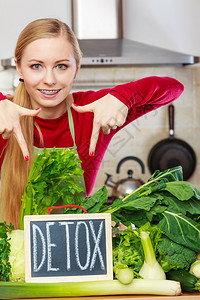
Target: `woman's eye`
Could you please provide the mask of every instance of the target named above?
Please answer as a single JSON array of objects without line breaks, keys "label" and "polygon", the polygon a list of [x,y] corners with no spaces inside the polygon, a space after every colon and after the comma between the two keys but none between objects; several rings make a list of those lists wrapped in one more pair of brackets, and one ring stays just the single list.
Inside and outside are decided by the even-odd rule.
[{"label": "woman's eye", "polygon": [[55,67],[58,69],[64,70],[67,69],[68,66],[64,64],[59,64]]},{"label": "woman's eye", "polygon": [[42,66],[39,64],[35,64],[30,67],[33,69],[40,69]]}]

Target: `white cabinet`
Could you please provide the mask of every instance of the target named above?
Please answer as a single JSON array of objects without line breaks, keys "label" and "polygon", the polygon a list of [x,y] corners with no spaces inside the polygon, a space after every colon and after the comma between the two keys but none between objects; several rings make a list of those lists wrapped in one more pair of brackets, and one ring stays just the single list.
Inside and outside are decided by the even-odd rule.
[{"label": "white cabinet", "polygon": [[31,0],[0,0],[0,44],[1,42],[0,51],[0,60],[9,58],[14,56],[14,50],[18,35],[25,26],[30,22],[34,20],[39,18],[54,17],[59,19],[67,23],[71,28],[71,0]]},{"label": "white cabinet", "polygon": [[130,0],[123,0],[123,15],[124,37],[133,40],[168,49],[196,56],[200,56],[200,0]]}]

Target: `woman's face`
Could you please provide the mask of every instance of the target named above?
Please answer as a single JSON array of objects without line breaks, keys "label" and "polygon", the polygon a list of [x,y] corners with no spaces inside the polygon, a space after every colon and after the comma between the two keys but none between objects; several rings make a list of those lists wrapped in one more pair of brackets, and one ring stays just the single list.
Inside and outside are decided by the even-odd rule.
[{"label": "woman's face", "polygon": [[71,44],[64,37],[60,36],[61,37],[46,38],[35,40],[26,47],[21,59],[20,65],[16,65],[20,78],[23,78],[26,89],[30,96],[33,108],[41,107],[43,109],[38,116],[49,118],[56,118],[63,114],[66,109],[66,98],[70,92],[75,77],[78,71]]}]

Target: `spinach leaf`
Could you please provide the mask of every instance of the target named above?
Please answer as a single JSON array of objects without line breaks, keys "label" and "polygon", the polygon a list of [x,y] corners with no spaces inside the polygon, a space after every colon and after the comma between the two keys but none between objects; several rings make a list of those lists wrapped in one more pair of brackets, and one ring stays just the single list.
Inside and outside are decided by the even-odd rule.
[{"label": "spinach leaf", "polygon": [[163,179],[168,182],[175,181],[183,181],[183,174],[181,165],[161,172],[159,170],[155,171],[153,175],[148,179],[147,183],[150,182],[158,180],[162,180]]},{"label": "spinach leaf", "polygon": [[[105,207],[103,206],[107,199],[107,190],[105,186],[104,186],[100,189],[90,197],[81,198],[81,196],[76,202],[72,203],[81,206],[89,213],[98,213],[101,207]],[[84,211],[79,208],[66,208],[65,214],[66,212],[66,214],[70,213],[69,214],[73,212],[74,213],[84,213],[82,212]]]},{"label": "spinach leaf", "polygon": [[119,209],[127,203],[140,197],[147,196],[152,193],[160,190],[165,188],[166,187],[166,183],[169,182],[183,179],[182,167],[180,166],[161,172],[157,171],[149,178],[149,180],[134,191],[128,195],[123,198],[121,204],[116,206],[114,200],[113,206],[112,204],[106,212],[111,213],[111,214],[118,210]]},{"label": "spinach leaf", "polygon": [[173,195],[177,198],[182,201],[186,201],[190,199],[191,197],[195,195],[194,190],[194,186],[193,186],[187,182],[183,181],[177,181],[173,182],[168,182],[164,188],[160,190],[165,190],[172,194]]},{"label": "spinach leaf", "polygon": [[128,203],[124,202],[123,209],[134,210],[142,209],[146,211],[149,211],[155,204],[158,200],[164,198],[161,195],[157,194],[150,194],[152,195],[141,197],[129,202]]}]

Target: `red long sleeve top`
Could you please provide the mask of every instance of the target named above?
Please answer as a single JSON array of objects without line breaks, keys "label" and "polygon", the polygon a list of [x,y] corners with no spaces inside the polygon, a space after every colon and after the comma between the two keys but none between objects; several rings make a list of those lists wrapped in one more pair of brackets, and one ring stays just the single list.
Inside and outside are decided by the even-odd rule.
[{"label": "red long sleeve top", "polygon": [[[75,129],[75,137],[78,153],[81,160],[83,169],[87,195],[90,195],[101,163],[106,150],[114,134],[115,134],[125,126],[143,115],[149,112],[173,101],[179,97],[183,91],[184,87],[180,82],[175,79],[167,77],[163,77],[151,76],[137,81],[124,84],[112,88],[99,90],[100,91],[86,91],[73,93],[74,103],[78,105],[86,105],[99,99],[109,93],[117,98],[125,104],[129,109],[126,121],[123,126],[114,130],[113,129],[109,135],[104,135],[102,131],[100,131],[94,157],[89,157],[89,148],[91,135],[93,124],[93,113],[89,112],[85,113],[78,113],[72,109],[72,113]],[[38,147],[44,147],[48,148],[57,147],[69,147],[73,146],[73,141],[70,132],[67,112],[58,118],[54,119],[44,119],[36,116],[35,120],[39,126],[43,136],[44,142],[44,146],[40,146],[40,138],[37,129],[35,129],[34,136],[34,145]],[[2,152],[6,145],[7,141],[0,136],[0,155]],[[4,154],[0,158],[0,167],[2,165]],[[7,98],[0,93],[0,100]]]}]

